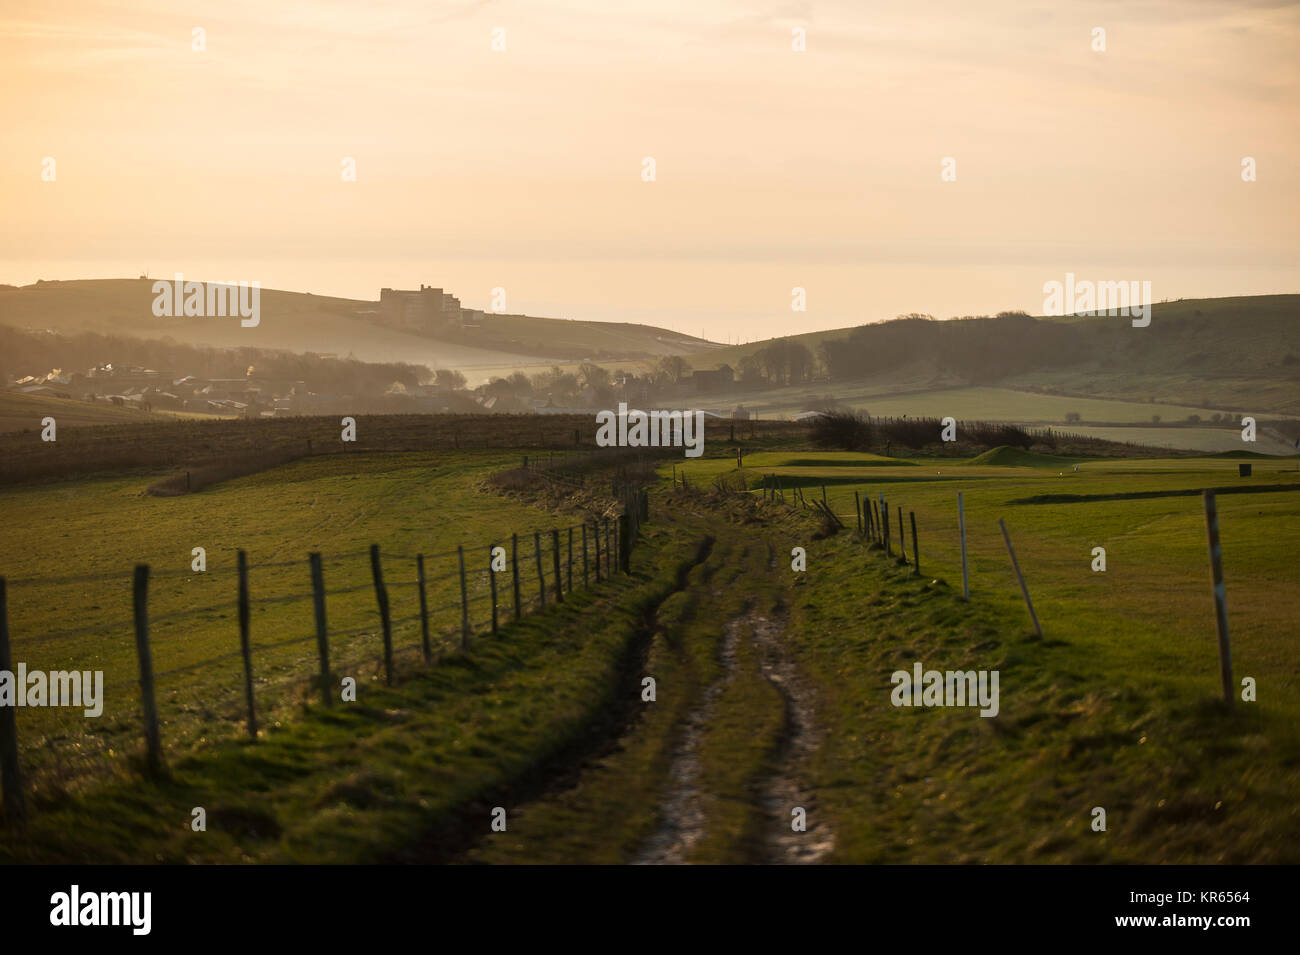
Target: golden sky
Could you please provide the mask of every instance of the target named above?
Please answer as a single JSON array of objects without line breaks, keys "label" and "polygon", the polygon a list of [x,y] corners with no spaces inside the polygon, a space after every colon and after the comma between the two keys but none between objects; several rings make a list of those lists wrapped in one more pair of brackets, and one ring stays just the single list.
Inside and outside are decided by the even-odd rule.
[{"label": "golden sky", "polygon": [[[1151,280],[1154,299],[1300,291],[1300,57],[1300,6],[1211,0],[985,2],[508,2],[187,0],[0,0],[0,282],[139,275],[254,281],[268,287],[375,299],[379,286],[443,285],[480,309],[504,286],[509,310],[577,318],[649,321],[725,341],[873,321],[916,310],[944,317],[1016,308],[1041,312],[1044,284],[1071,271],[1084,280]],[[807,288],[807,313],[790,311],[792,287]],[[1257,182],[1241,181],[1243,156],[1257,161]],[[657,181],[642,182],[642,157],[655,157]],[[957,181],[941,181],[942,158],[955,158]],[[342,181],[343,158],[356,159],[356,182]],[[791,50],[793,29],[806,30],[806,53]],[[1106,52],[1092,50],[1094,27],[1106,29]],[[42,181],[44,158],[55,159],[55,181]],[[493,51],[494,29],[504,29],[505,51]],[[206,49],[193,50],[195,28],[203,29]]]}]

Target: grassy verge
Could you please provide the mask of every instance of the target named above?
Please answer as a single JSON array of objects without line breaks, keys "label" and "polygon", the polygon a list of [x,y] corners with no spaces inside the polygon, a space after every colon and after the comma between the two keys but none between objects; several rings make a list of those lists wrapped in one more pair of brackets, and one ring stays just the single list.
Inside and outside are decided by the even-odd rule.
[{"label": "grassy verge", "polygon": [[[827,723],[825,742],[813,758],[814,783],[839,835],[834,859],[843,862],[1225,862],[1295,862],[1300,826],[1294,806],[1300,750],[1296,729],[1273,707],[1241,707],[1229,717],[1208,693],[1187,693],[1186,683],[1134,663],[1134,654],[1123,643],[1056,625],[1044,641],[1030,635],[1023,610],[1006,601],[977,599],[968,604],[931,570],[919,578],[843,533],[810,549],[810,573],[796,589],[794,639],[802,664],[818,686]],[[890,674],[920,661],[929,670],[999,670],[1002,709],[996,718],[982,718],[974,708],[892,707]],[[1107,810],[1107,831],[1091,830],[1095,806]]]},{"label": "grassy verge", "polygon": [[[643,552],[633,577],[615,579],[591,593],[575,591],[564,604],[507,628],[499,639],[480,638],[469,651],[408,675],[395,687],[363,682],[356,702],[306,706],[289,721],[274,726],[257,742],[226,740],[174,761],[169,778],[152,782],[121,778],[72,794],[34,800],[26,828],[3,830],[0,859],[6,862],[368,862],[438,855],[438,833],[450,844],[470,844],[489,831],[490,807],[578,753],[621,701],[614,698],[620,673],[650,611],[680,587],[681,577],[696,558],[689,539],[680,536],[658,550]],[[195,807],[206,810],[207,832],[190,829]]]}]

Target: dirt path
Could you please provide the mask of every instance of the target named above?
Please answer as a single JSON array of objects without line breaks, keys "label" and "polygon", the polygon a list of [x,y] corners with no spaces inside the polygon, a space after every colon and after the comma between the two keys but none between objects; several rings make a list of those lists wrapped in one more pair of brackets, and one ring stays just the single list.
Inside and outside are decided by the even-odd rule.
[{"label": "dirt path", "polygon": [[734,676],[736,668],[736,649],[743,618],[736,617],[726,623],[721,649],[722,675],[709,686],[701,704],[688,715],[684,736],[673,756],[669,773],[671,787],[661,809],[661,825],[634,859],[633,865],[682,864],[687,862],[690,851],[704,834],[705,821],[699,784],[700,767],[698,754],[701,738],[713,715],[714,704],[719,693]]},{"label": "dirt path", "polygon": [[[785,629],[779,622],[753,614],[750,628],[758,648],[762,673],[780,693],[785,706],[786,721],[781,746],[776,759],[777,770],[763,785],[761,800],[770,821],[763,851],[767,861],[780,864],[812,864],[822,862],[834,847],[834,835],[828,823],[818,811],[816,796],[801,778],[801,769],[807,759],[820,744],[820,736],[814,717],[812,690],[799,676],[782,641]],[[792,829],[792,809],[802,807],[806,814],[806,832]]]},{"label": "dirt path", "polygon": [[[549,841],[541,856],[562,861],[617,857],[637,865],[674,865],[704,862],[803,864],[824,862],[836,842],[807,781],[807,760],[821,742],[815,719],[813,687],[798,676],[782,606],[789,581],[768,547],[749,533],[715,525],[717,547],[702,548],[696,563],[703,571],[678,581],[684,601],[648,615],[636,655],[621,668],[626,683],[617,695],[631,702],[624,719],[609,721],[596,746],[588,739],[583,757],[546,767],[533,787],[515,787],[508,802],[512,836],[461,856],[472,861],[506,862],[538,858],[534,846]],[[662,676],[673,691],[657,705],[672,705],[662,718],[649,718],[638,688],[653,639]],[[799,806],[806,815],[806,831],[794,831],[791,811]]]},{"label": "dirt path", "polygon": [[[801,768],[821,741],[815,724],[811,688],[801,680],[783,642],[785,628],[780,621],[750,610],[726,621],[721,649],[723,672],[709,687],[701,704],[688,715],[683,739],[674,754],[670,771],[671,787],[661,807],[661,825],[634,860],[634,864],[684,864],[706,829],[700,782],[699,748],[701,739],[713,717],[716,699],[736,673],[737,644],[740,639],[752,639],[758,653],[761,673],[779,692],[785,710],[784,727],[774,762],[776,770],[759,786],[759,800],[766,819],[761,855],[762,861],[775,864],[814,864],[823,861],[834,847],[834,836],[828,823],[820,816],[815,795],[801,777]],[[806,811],[806,831],[794,831],[792,810],[798,806]]]}]

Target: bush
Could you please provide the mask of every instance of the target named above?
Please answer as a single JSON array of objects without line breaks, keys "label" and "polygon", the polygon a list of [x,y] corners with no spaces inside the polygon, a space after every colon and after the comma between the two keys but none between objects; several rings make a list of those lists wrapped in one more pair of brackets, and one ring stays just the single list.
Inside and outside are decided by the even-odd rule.
[{"label": "bush", "polygon": [[875,429],[870,419],[857,412],[828,409],[812,422],[812,441],[819,447],[851,451],[865,451],[869,449],[875,436]]}]

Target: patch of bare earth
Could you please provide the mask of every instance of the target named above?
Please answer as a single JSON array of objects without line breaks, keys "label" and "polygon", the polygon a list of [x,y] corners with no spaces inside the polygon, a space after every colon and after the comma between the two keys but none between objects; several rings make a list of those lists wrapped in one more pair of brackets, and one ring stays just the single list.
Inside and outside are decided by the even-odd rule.
[{"label": "patch of bare earth", "polygon": [[[810,686],[801,679],[782,641],[784,627],[778,622],[757,614],[749,614],[745,621],[754,637],[762,673],[781,694],[785,707],[785,728],[775,762],[776,770],[763,786],[761,792],[762,806],[770,821],[764,847],[764,860],[778,864],[815,864],[824,861],[834,847],[834,834],[818,809],[816,795],[801,778],[802,767],[820,744],[820,735],[814,717],[813,693]],[[805,809],[806,831],[796,831],[792,826],[794,808]]]},{"label": "patch of bare earth", "polygon": [[722,675],[709,686],[700,705],[688,715],[684,735],[673,756],[669,772],[670,788],[660,813],[661,823],[634,860],[632,864],[644,865],[685,864],[692,849],[704,833],[705,822],[699,785],[700,766],[698,753],[702,734],[712,718],[716,698],[736,671],[736,647],[743,618],[737,616],[726,625],[721,649]]},{"label": "patch of bare earth", "polygon": [[[815,794],[801,779],[801,767],[821,742],[814,718],[812,690],[799,676],[783,644],[784,625],[750,610],[726,622],[721,651],[723,673],[708,689],[701,704],[689,714],[681,743],[675,751],[670,769],[671,786],[661,810],[661,825],[636,857],[633,864],[684,864],[704,833],[705,822],[700,785],[699,747],[701,738],[713,715],[716,697],[736,673],[738,641],[744,633],[752,634],[763,675],[779,691],[785,708],[785,726],[774,762],[775,770],[759,789],[760,804],[769,821],[762,848],[763,861],[775,864],[815,864],[823,861],[834,848],[834,836],[828,823],[820,815]],[[806,831],[794,831],[792,810],[798,807],[805,811]]]}]

